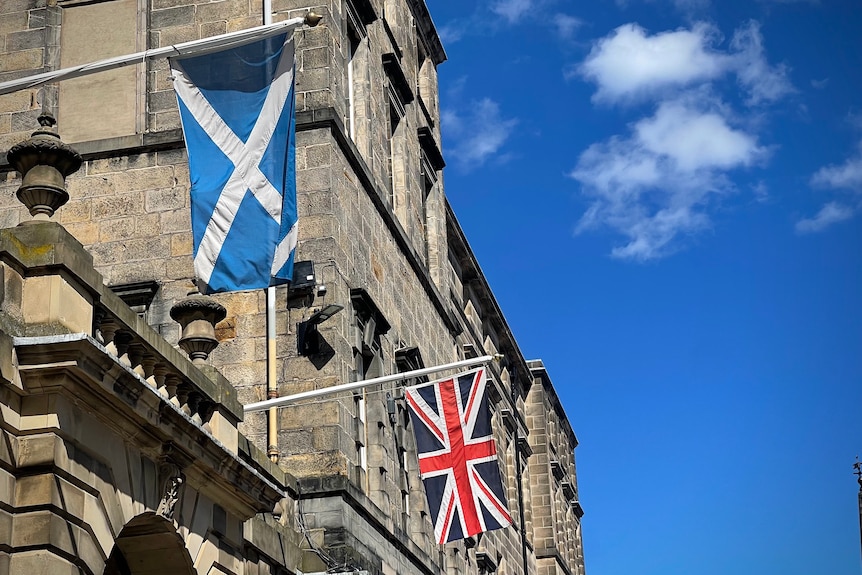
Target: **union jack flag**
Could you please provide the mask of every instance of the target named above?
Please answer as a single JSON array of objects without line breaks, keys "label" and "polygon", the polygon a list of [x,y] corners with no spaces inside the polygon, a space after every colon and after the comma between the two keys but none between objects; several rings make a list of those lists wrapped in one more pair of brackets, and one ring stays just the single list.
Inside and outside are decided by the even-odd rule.
[{"label": "union jack flag", "polygon": [[441,544],[469,537],[482,532],[505,527],[511,523],[498,467],[496,449],[492,434],[489,405],[486,393],[486,373],[484,367],[454,377],[404,389],[410,411],[417,447],[420,473],[424,486],[437,541]]}]

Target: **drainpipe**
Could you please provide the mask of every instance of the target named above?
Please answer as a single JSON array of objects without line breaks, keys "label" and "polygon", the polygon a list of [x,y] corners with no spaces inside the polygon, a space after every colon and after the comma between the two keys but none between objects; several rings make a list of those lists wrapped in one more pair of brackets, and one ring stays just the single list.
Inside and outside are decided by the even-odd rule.
[{"label": "drainpipe", "polygon": [[[275,287],[270,286],[266,291],[267,299],[266,304],[267,324],[267,399],[273,399],[278,397],[276,356],[275,304]],[[267,453],[271,461],[277,464],[279,459],[277,416],[277,408],[270,408],[267,413]],[[272,5],[271,0],[263,0],[262,8],[264,25],[272,24]]]}]

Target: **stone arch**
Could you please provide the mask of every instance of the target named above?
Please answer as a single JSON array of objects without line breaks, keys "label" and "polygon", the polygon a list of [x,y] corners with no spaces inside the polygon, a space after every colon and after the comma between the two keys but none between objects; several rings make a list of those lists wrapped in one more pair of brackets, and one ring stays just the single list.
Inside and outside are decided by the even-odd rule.
[{"label": "stone arch", "polygon": [[106,563],[103,575],[149,575],[160,573],[175,575],[194,575],[195,572],[191,558],[182,539],[170,521],[152,512],[147,512],[134,518],[125,525],[116,540],[114,546]]}]

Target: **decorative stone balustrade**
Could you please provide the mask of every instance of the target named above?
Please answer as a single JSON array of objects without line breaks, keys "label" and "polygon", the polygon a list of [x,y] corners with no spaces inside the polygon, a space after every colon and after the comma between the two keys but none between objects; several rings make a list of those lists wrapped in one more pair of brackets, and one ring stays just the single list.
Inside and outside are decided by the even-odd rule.
[{"label": "decorative stone balustrade", "polygon": [[36,336],[67,333],[85,333],[104,346],[107,352],[133,371],[164,398],[185,413],[191,421],[210,433],[233,453],[237,452],[238,435],[237,428],[243,412],[234,388],[216,369],[203,363],[203,357],[198,355],[197,367],[181,352],[168,343],[106,286],[92,265],[92,257],[61,225],[51,222],[33,222],[27,225],[0,231],[0,285],[8,286],[0,292],[0,318],[9,332],[17,336]]}]

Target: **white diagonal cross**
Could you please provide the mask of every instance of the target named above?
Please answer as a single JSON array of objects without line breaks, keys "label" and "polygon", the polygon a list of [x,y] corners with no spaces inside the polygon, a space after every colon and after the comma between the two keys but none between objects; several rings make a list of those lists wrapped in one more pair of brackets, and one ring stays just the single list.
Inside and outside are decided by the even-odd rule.
[{"label": "white diagonal cross", "polygon": [[[269,144],[290,92],[293,80],[294,55],[291,41],[284,49],[260,113],[246,143],[241,140],[216,112],[203,94],[187,77],[180,61],[172,61],[175,90],[196,121],[234,166],[234,170],[220,194],[197,251],[194,262],[196,274],[204,283],[208,283],[223,244],[247,189],[251,192],[263,208],[277,223],[281,224],[282,206],[282,195],[269,181],[259,168],[260,161]],[[276,249],[273,272],[277,271],[286,261],[296,242],[296,225]],[[288,247],[287,256],[282,255]]]}]

